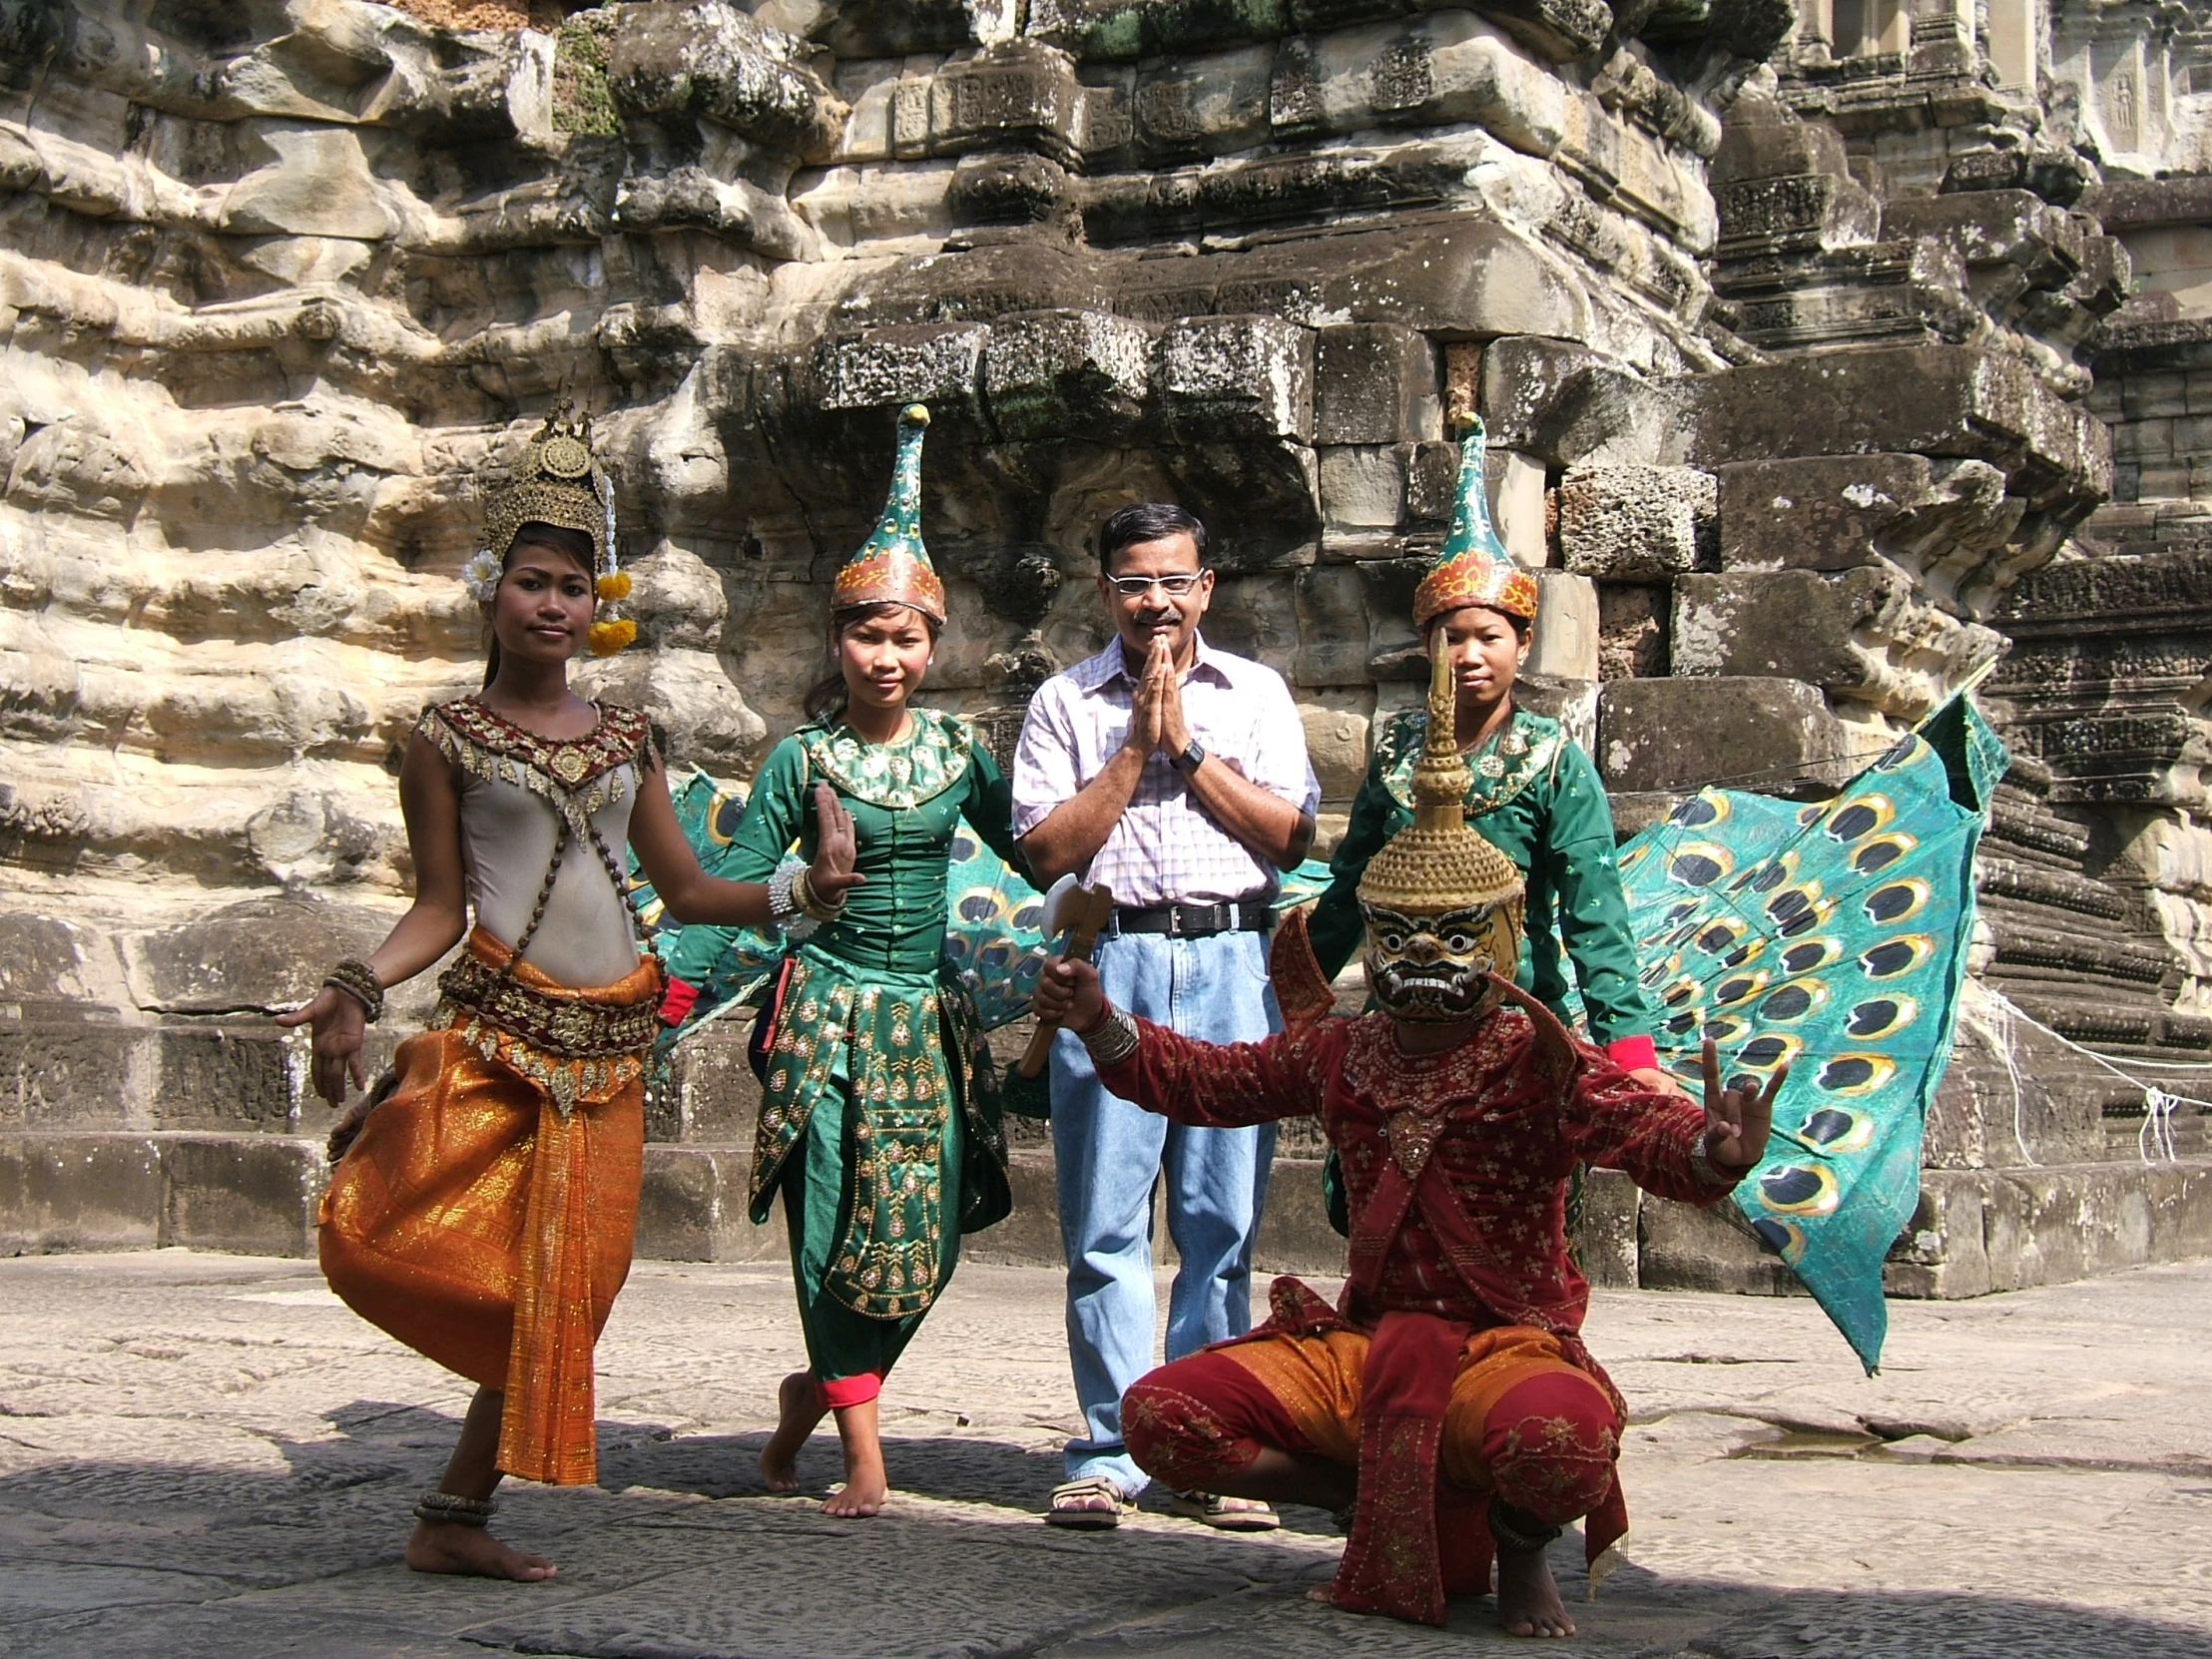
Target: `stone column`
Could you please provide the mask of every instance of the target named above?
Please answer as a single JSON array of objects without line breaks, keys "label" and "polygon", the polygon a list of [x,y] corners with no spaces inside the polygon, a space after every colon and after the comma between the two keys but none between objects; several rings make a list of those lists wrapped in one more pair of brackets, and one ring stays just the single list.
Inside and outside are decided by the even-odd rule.
[{"label": "stone column", "polygon": [[2038,0],[1988,0],[1987,58],[1996,71],[2000,87],[2031,90],[2035,87],[2042,18]]}]

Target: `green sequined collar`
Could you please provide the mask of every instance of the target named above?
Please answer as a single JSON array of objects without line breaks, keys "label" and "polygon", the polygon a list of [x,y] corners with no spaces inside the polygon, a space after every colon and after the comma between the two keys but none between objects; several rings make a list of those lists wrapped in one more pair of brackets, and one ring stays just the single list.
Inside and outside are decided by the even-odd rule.
[{"label": "green sequined collar", "polygon": [[[1557,721],[1517,709],[1502,730],[1467,756],[1471,778],[1465,801],[1469,817],[1479,817],[1509,803],[1551,768],[1563,742]],[[1415,709],[1398,712],[1382,721],[1375,740],[1375,771],[1393,801],[1406,813],[1412,813],[1411,778],[1425,735],[1426,711]]]},{"label": "green sequined collar", "polygon": [[973,738],[968,723],[936,711],[913,708],[908,736],[889,744],[868,744],[841,723],[833,727],[809,726],[795,734],[809,758],[812,776],[827,780],[843,795],[866,804],[890,810],[909,810],[951,789],[965,777],[970,764]]}]

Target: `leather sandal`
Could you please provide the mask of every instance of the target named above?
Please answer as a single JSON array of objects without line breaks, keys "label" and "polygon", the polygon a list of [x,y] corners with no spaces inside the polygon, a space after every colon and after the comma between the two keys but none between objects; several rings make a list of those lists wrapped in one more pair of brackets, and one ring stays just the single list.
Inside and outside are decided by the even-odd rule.
[{"label": "leather sandal", "polygon": [[[1117,1527],[1123,1513],[1133,1505],[1132,1501],[1110,1477],[1095,1475],[1065,1482],[1053,1489],[1044,1517],[1048,1524],[1076,1530],[1105,1530]],[[1106,1498],[1107,1507],[1098,1507],[1092,1500]]]},{"label": "leather sandal", "polygon": [[1264,1501],[1196,1491],[1175,1492],[1166,1503],[1167,1512],[1197,1520],[1211,1527],[1230,1532],[1259,1532],[1279,1529],[1281,1517]]}]

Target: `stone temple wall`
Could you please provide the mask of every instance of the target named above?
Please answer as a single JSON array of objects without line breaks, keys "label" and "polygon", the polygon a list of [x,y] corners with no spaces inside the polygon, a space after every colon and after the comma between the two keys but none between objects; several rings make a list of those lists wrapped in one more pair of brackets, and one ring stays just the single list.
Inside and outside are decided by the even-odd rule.
[{"label": "stone temple wall", "polygon": [[[1009,739],[1031,686],[1103,642],[1091,535],[1115,505],[1172,496],[1208,517],[1224,564],[1209,636],[1282,669],[1299,697],[1334,832],[1359,781],[1372,721],[1418,691],[1407,600],[1449,508],[1451,411],[1479,408],[1494,438],[1490,490],[1505,540],[1544,585],[1530,691],[1599,758],[1627,830],[1709,779],[1817,793],[1981,672],[2018,754],[1987,856],[1983,979],[2059,1031],[2149,1055],[2210,1054],[2203,699],[2211,481],[2191,399],[2212,376],[2208,40],[2185,6],[1987,0],[1502,0],[1467,8],[1406,0],[642,0],[591,8],[349,0],[0,0],[0,1236],[28,1249],[123,1242],[302,1249],[326,1115],[265,1017],[389,921],[408,874],[390,776],[416,711],[476,683],[482,639],[458,583],[483,490],[559,394],[592,408],[616,479],[642,638],[588,681],[653,713],[680,763],[745,776],[818,672],[829,579],[882,499],[894,406],[929,401],[923,521],[955,612],[930,693]],[[1989,1000],[1932,1126],[1928,1212],[1898,1259],[1899,1288],[1950,1295],[2212,1244],[2199,1165],[2133,1162],[2141,1097],[2015,1032],[2027,1079],[2014,1093]],[[655,1107],[645,1247],[679,1256],[763,1251],[738,1202],[752,1104],[731,1046],[707,1039]],[[1766,1286],[1775,1277],[1737,1234],[1620,1200],[1593,1222],[1592,1258],[1615,1279]],[[1275,1258],[1322,1257],[1303,1180],[1278,1182]],[[1053,1228],[1034,1218],[993,1243],[1051,1253]]]}]

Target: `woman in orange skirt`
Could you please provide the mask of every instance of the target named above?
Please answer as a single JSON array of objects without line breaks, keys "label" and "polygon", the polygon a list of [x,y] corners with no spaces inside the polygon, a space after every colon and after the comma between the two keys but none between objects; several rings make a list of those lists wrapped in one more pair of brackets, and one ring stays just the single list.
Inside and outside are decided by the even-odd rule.
[{"label": "woman in orange skirt", "polygon": [[398,1048],[393,1090],[353,1108],[331,1139],[340,1156],[321,1209],[320,1260],[333,1290],[362,1317],[479,1385],[440,1483],[420,1499],[404,1558],[413,1569],[534,1580],[554,1576],[550,1561],[509,1547],[485,1529],[502,1474],[568,1485],[596,1479],[592,1350],[629,1268],[642,1163],[644,1062],[657,1028],[663,978],[656,958],[641,954],[619,848],[630,845],[676,919],[742,926],[833,915],[852,883],[852,825],[826,786],[816,794],[820,849],[814,864],[761,885],[704,875],[671,808],[663,766],[642,713],[577,697],[567,686],[568,663],[586,643],[602,655],[628,644],[636,625],[619,613],[629,579],[614,568],[608,483],[591,458],[589,424],[562,409],[533,441],[516,482],[488,503],[485,550],[463,570],[494,637],[483,690],[423,714],[404,757],[399,788],[416,877],[413,904],[370,957],[337,963],[314,1001],[281,1023],[313,1023],[312,1085],[333,1106],[363,1082],[360,1045],[388,986],[421,972],[467,938],[441,979],[431,1027]]}]

